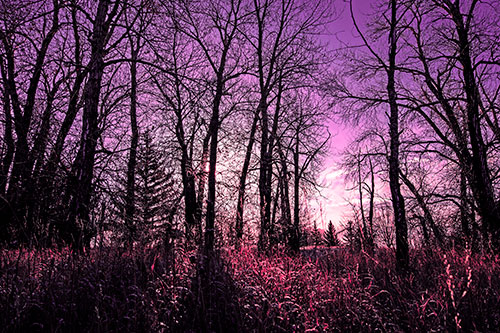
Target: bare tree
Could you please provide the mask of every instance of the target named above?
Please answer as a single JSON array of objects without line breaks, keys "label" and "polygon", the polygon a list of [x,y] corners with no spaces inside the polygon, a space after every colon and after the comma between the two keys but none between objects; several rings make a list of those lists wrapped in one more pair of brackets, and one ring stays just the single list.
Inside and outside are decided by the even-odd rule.
[{"label": "bare tree", "polygon": [[[211,113],[208,128],[208,136],[210,141],[209,150],[208,194],[204,246],[207,252],[211,252],[214,246],[216,185],[217,152],[219,143],[218,135],[221,124],[221,107],[223,96],[229,93],[230,82],[241,75],[240,58],[242,57],[241,50],[237,50],[234,44],[238,42],[241,26],[245,16],[244,10],[241,1],[216,1],[201,5],[195,10],[194,4],[183,3],[178,18],[183,18],[179,27],[186,36],[195,42],[208,65],[208,70],[212,92]],[[205,24],[202,28],[199,23]]]},{"label": "bare tree", "polygon": [[[129,155],[127,166],[127,177],[125,207],[125,221],[126,225],[129,230],[129,245],[133,245],[136,227],[134,224],[134,219],[136,203],[135,202],[135,185],[137,158],[137,150],[139,138],[139,131],[137,117],[138,80],[137,73],[138,60],[141,49],[144,45],[143,39],[148,23],[151,18],[146,11],[145,5],[141,3],[137,9],[139,18],[133,33],[131,28],[128,37],[130,52],[130,120],[131,137]],[[129,19],[128,15],[125,15],[126,23],[130,25]]]},{"label": "bare tree", "polygon": [[99,137],[98,119],[99,115],[99,99],[101,91],[101,86],[105,65],[106,46],[113,31],[112,25],[122,13],[123,5],[120,1],[116,1],[112,6],[109,0],[100,0],[95,15],[91,43],[92,50],[88,66],[88,78],[83,91],[83,104],[82,133],[77,155],[72,167],[71,175],[68,180],[66,199],[68,210],[66,221],[61,226],[61,237],[68,244],[80,249],[88,245],[92,234],[89,228],[89,221],[90,201],[92,193],[92,185],[96,148]]},{"label": "bare tree", "polygon": [[264,250],[268,249],[272,194],[271,188],[272,178],[272,160],[279,120],[279,113],[275,113],[271,123],[269,107],[273,100],[278,100],[282,90],[277,86],[285,79],[289,78],[300,70],[303,79],[311,74],[318,63],[318,58],[322,53],[310,39],[311,35],[317,32],[326,20],[328,6],[321,1],[303,3],[293,0],[270,0],[260,1],[254,0],[253,5],[253,13],[256,35],[247,35],[247,40],[255,51],[256,63],[255,75],[259,85],[257,112],[260,116],[261,127],[260,144],[259,189],[261,215],[259,241],[259,249]]},{"label": "bare tree", "polygon": [[378,67],[384,71],[387,77],[386,91],[387,95],[387,99],[370,97],[366,100],[371,100],[378,103],[383,102],[387,103],[389,107],[389,111],[388,115],[389,121],[389,154],[388,158],[389,170],[389,182],[392,200],[396,238],[396,259],[398,270],[402,272],[407,270],[409,263],[408,231],[406,217],[405,205],[399,182],[400,178],[400,130],[399,123],[401,115],[399,111],[398,96],[396,88],[396,77],[397,67],[396,58],[398,50],[398,42],[403,30],[400,25],[406,14],[408,7],[403,1],[399,2],[395,0],[391,0],[388,4],[388,14],[386,20],[388,27],[387,61],[383,57],[379,55],[369,42],[361,30],[354,17],[352,5],[352,0],[350,3],[351,16],[355,26],[362,39],[365,46],[378,65]]},{"label": "bare tree", "polygon": [[[482,50],[485,46],[478,43],[470,43],[486,28],[475,21],[475,13],[479,5],[479,1],[472,1],[467,5],[466,14],[461,11],[466,7],[459,2],[446,1],[442,3],[433,1],[428,3],[416,2],[411,6],[412,23],[409,29],[412,33],[412,38],[406,41],[408,52],[414,54],[420,60],[417,66],[402,66],[400,70],[411,74],[415,80],[424,79],[425,88],[407,89],[404,97],[410,102],[408,107],[420,115],[445,147],[453,152],[454,158],[460,166],[460,174],[466,177],[462,183],[469,186],[477,205],[478,212],[483,221],[483,237],[486,242],[498,227],[498,208],[495,204],[495,197],[488,158],[488,144],[484,142],[487,135],[482,131],[482,119],[495,135],[495,124],[483,102],[490,100],[484,90],[480,90],[481,83],[477,80],[488,80],[487,70],[477,72],[483,56],[478,56],[475,65],[471,53],[490,54]],[[467,238],[469,226],[466,219],[462,219],[462,229]],[[428,32],[439,28],[440,33],[436,34]],[[418,95],[414,94],[418,90],[424,90]],[[467,190],[460,192],[465,196]],[[462,198],[463,204],[468,200]]]},{"label": "bare tree", "polygon": [[498,205],[495,202],[495,196],[493,190],[487,156],[487,148],[484,142],[480,121],[480,110],[482,103],[478,85],[475,78],[475,73],[471,56],[470,36],[471,22],[475,8],[479,1],[472,1],[467,14],[461,13],[460,1],[454,1],[446,0],[441,5],[442,7],[454,22],[458,39],[454,40],[458,51],[458,60],[462,66],[462,71],[464,82],[464,91],[466,95],[466,104],[467,124],[472,154],[472,171],[471,184],[475,190],[474,194],[483,222],[484,229],[488,231],[491,235],[491,239],[495,248],[499,248],[500,222],[500,213]]},{"label": "bare tree", "polygon": [[257,127],[259,120],[259,113],[255,112],[254,114],[249,137],[242,169],[239,181],[238,192],[236,220],[235,225],[236,247],[239,248],[243,235],[243,222],[244,206],[246,186],[246,182],[249,170],[250,164],[253,148],[255,141],[255,136],[257,131]]},{"label": "bare tree", "polygon": [[[17,22],[6,17],[3,18],[4,26],[0,31],[0,37],[6,61],[6,66],[4,70],[4,90],[10,100],[7,106],[12,107],[13,115],[13,122],[16,135],[16,139],[14,147],[15,152],[12,162],[10,157],[4,160],[4,168],[10,168],[5,164],[13,162],[6,197],[6,202],[2,203],[1,213],[4,221],[17,224],[14,229],[25,228],[24,232],[18,236],[23,238],[24,243],[30,241],[32,229],[31,221],[26,219],[28,187],[30,182],[31,170],[29,166],[30,150],[28,139],[30,133],[35,107],[37,92],[49,48],[56,34],[60,28],[59,20],[61,5],[60,1],[54,0],[51,4],[51,8],[42,7],[45,11],[39,16],[50,29],[42,31],[39,48],[35,48],[35,60],[30,69],[31,74],[25,94],[23,90],[24,83],[17,82],[17,59],[16,48],[29,40],[19,40],[18,36],[23,36],[23,32],[16,30],[24,27],[28,29],[29,18],[19,16],[19,19],[28,21]],[[21,8],[11,7],[12,15]],[[29,224],[24,227],[20,227],[25,221]],[[30,15],[37,15],[41,13],[33,13]],[[3,96],[5,101],[7,97]]]}]

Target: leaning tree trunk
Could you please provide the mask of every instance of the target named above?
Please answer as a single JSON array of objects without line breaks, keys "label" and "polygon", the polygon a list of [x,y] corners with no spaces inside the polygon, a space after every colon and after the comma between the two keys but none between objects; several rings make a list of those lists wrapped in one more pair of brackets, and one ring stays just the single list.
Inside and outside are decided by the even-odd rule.
[{"label": "leaning tree trunk", "polygon": [[57,92],[62,81],[58,81],[48,93],[45,109],[42,116],[42,120],[39,132],[38,132],[29,156],[26,167],[31,181],[25,184],[26,192],[25,196],[26,202],[24,209],[26,215],[26,234],[28,242],[32,243],[36,241],[36,244],[41,245],[39,241],[42,235],[41,230],[36,230],[40,225],[35,220],[41,217],[37,212],[39,212],[39,206],[37,198],[41,194],[40,187],[41,183],[40,174],[47,143],[49,136],[51,124],[50,121],[53,111],[53,104]]},{"label": "leaning tree trunk", "polygon": [[235,227],[236,247],[239,248],[242,240],[243,234],[243,220],[244,206],[246,183],[246,179],[248,174],[253,147],[255,140],[255,135],[259,118],[259,113],[255,112],[250,133],[248,144],[246,148],[246,152],[241,174],[239,183],[238,192],[237,210],[236,217]]},{"label": "leaning tree trunk", "polygon": [[439,246],[442,247],[444,243],[444,240],[441,231],[436,224],[427,204],[423,196],[419,193],[417,189],[404,173],[400,171],[400,175],[403,182],[413,195],[414,195],[417,202],[424,214],[422,225],[425,232],[428,235],[426,228],[426,224],[429,224],[434,234],[436,240]]},{"label": "leaning tree trunk", "polygon": [[260,165],[259,188],[261,216],[261,228],[259,238],[259,250],[268,250],[269,246],[269,234],[271,229],[271,216],[272,186],[273,166],[272,161],[274,145],[277,135],[280,113],[283,88],[281,78],[279,79],[278,90],[276,100],[276,107],[273,119],[273,124],[270,132],[269,129],[269,119],[267,99],[267,94],[263,93],[258,108],[259,112],[262,116],[261,158]]},{"label": "leaning tree trunk", "polygon": [[282,180],[283,178],[282,173],[279,169],[278,174],[279,174],[275,192],[276,194],[273,199],[273,203],[271,217],[270,240],[270,244],[276,244],[280,243],[281,239],[280,230],[277,225],[276,221],[278,210],[279,200],[281,196],[282,184]]},{"label": "leaning tree trunk", "polygon": [[[8,196],[14,198],[11,204],[24,206],[23,197],[26,193],[22,193],[27,183],[31,182],[30,176],[31,172],[28,165],[28,162],[30,154],[28,142],[28,137],[36,101],[36,94],[44,65],[47,52],[52,40],[59,29],[59,11],[60,7],[57,1],[54,1],[54,12],[52,22],[52,26],[50,30],[43,40],[40,48],[37,54],[32,76],[30,80],[26,98],[26,102],[21,116],[20,111],[16,117],[16,134],[17,136],[16,149],[11,175],[12,186],[9,186]],[[18,97],[14,87],[15,73],[9,73],[11,85],[10,92],[14,100],[18,100],[14,104],[19,107]],[[8,68],[14,70],[13,64]],[[14,57],[13,52],[8,55]],[[25,207],[18,207],[22,210]],[[15,60],[11,59],[12,63]]]},{"label": "leaning tree trunk", "polygon": [[[189,147],[186,141],[184,126],[183,121],[183,116],[181,108],[177,105],[165,95],[164,95],[172,106],[176,117],[176,126],[175,130],[177,141],[180,147],[181,155],[180,161],[181,177],[183,187],[184,207],[184,226],[185,230],[184,241],[185,250],[191,250],[194,246],[194,236],[193,231],[196,225],[200,225],[201,221],[197,219],[198,213],[201,216],[198,206],[198,199],[196,193],[196,189],[195,174],[192,161],[192,151],[190,155]],[[180,82],[176,79],[176,89],[179,89]]]},{"label": "leaning tree trunk", "polygon": [[[87,74],[87,70],[83,69],[82,63],[80,37],[78,32],[77,9],[74,5],[71,9],[74,44],[74,67],[76,76],[69,92],[69,99],[67,108],[62,123],[56,136],[56,140],[53,146],[48,158],[41,167],[39,189],[45,193],[37,202],[38,209],[40,210],[40,220],[47,232],[45,245],[49,245],[54,239],[55,234],[54,213],[60,210],[57,206],[60,202],[56,198],[58,190],[57,186],[61,183],[58,178],[61,157],[67,137],[77,115],[79,109],[78,105],[82,85]],[[63,219],[60,215],[55,219]]]}]

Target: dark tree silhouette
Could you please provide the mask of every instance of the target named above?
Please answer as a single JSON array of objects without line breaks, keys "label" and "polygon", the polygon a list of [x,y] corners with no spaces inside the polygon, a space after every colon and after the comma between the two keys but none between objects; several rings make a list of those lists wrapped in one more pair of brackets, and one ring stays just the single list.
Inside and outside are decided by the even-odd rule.
[{"label": "dark tree silhouette", "polygon": [[83,105],[82,132],[78,152],[72,167],[71,175],[68,181],[66,196],[68,211],[66,221],[60,226],[61,237],[66,243],[79,249],[89,245],[91,237],[95,235],[89,222],[90,203],[92,192],[92,185],[96,148],[99,137],[99,99],[101,91],[101,86],[105,65],[104,61],[106,50],[106,46],[113,31],[112,25],[120,14],[121,1],[117,1],[113,4],[108,0],[100,0],[95,16],[91,42],[92,50],[88,66],[88,78],[83,90]]},{"label": "dark tree silhouette", "polygon": [[336,230],[332,222],[333,221],[329,221],[327,229],[324,234],[323,239],[324,244],[327,246],[339,246],[340,244],[336,231]]}]

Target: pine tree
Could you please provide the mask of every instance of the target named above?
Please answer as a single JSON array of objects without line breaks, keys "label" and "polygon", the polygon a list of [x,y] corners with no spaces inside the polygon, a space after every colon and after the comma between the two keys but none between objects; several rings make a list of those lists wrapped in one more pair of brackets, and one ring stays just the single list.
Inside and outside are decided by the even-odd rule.
[{"label": "pine tree", "polygon": [[318,230],[316,221],[314,221],[312,235],[312,245],[317,246],[321,245],[322,242],[321,235],[320,231]]},{"label": "pine tree", "polygon": [[137,239],[147,243],[155,240],[161,237],[158,233],[158,229],[164,232],[170,233],[172,229],[170,214],[173,208],[173,173],[167,169],[164,157],[158,146],[153,140],[152,131],[149,129],[144,132],[138,152],[137,175],[137,189],[136,194],[137,198],[136,217],[135,221],[136,225]]},{"label": "pine tree", "polygon": [[336,231],[334,226],[332,222],[330,221],[329,220],[328,228],[325,233],[324,238],[324,242],[326,246],[338,246],[340,243],[338,239]]},{"label": "pine tree", "polygon": [[125,219],[125,179],[119,179],[120,189],[114,205],[114,211],[120,221],[120,227],[124,242],[139,243],[143,245],[153,243],[158,240],[170,238],[173,232],[172,220],[177,202],[173,184],[173,172],[169,170],[163,153],[154,140],[152,129],[146,129],[140,136],[140,140],[137,152],[136,177],[135,186],[134,215],[132,219]]}]

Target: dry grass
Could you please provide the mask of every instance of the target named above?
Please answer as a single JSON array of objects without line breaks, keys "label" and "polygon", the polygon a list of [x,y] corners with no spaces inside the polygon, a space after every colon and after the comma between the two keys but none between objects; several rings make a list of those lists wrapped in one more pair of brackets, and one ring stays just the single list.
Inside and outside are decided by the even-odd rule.
[{"label": "dry grass", "polygon": [[283,252],[265,256],[247,248],[238,252],[226,251],[209,265],[200,261],[191,253],[177,252],[175,256],[158,250],[128,252],[115,249],[102,249],[83,254],[75,254],[68,251],[0,251],[0,323],[2,330],[11,332],[44,331],[130,332],[137,331],[196,331],[280,332],[463,331],[495,332],[500,326],[500,257],[449,251],[445,253],[414,251],[412,255],[412,271],[404,278],[395,273],[392,252],[379,250],[373,255],[340,251],[317,257],[290,256]]}]

